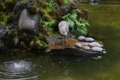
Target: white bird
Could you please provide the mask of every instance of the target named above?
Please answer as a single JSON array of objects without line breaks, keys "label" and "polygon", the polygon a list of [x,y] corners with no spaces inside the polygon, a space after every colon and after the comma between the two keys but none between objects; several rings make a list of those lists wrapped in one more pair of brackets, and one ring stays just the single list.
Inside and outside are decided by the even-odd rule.
[{"label": "white bird", "polygon": [[[64,38],[67,43],[66,39],[65,39],[69,30],[69,26],[67,22],[65,21],[61,21],[58,25],[59,31],[60,33]],[[64,40],[63,42],[63,47],[64,45]]]}]

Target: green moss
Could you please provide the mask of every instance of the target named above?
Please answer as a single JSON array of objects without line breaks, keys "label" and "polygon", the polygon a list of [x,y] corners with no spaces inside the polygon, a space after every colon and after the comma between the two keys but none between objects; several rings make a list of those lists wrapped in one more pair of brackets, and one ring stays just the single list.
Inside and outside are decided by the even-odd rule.
[{"label": "green moss", "polygon": [[40,37],[38,36],[36,36],[35,41],[40,40]]},{"label": "green moss", "polygon": [[6,2],[12,2],[14,0],[6,0]]},{"label": "green moss", "polygon": [[[27,42],[28,41],[24,40],[21,42],[21,46],[22,44],[24,47],[25,43],[27,47],[28,45],[33,46],[35,45],[44,47],[48,45],[47,44],[43,38],[43,35],[47,35],[47,38],[52,37],[50,36],[59,35],[54,33],[58,33],[52,30],[56,29],[54,28],[58,28],[54,26],[58,25],[55,23],[58,21],[56,17],[56,10],[57,12],[56,7],[58,6],[57,3],[52,2],[47,0],[48,1],[44,0],[46,1],[40,0],[38,0],[38,1],[37,5],[38,4],[36,9],[38,14],[39,14],[40,21],[39,25],[40,24],[39,28],[39,32],[38,34],[40,35],[36,35],[36,38],[32,40]],[[1,11],[0,14],[1,15],[0,18],[0,24],[4,25],[5,27],[7,19],[7,15],[6,12]],[[10,11],[6,8],[9,7],[7,4],[14,2],[14,3],[18,2],[22,2],[27,0],[5,0],[6,6],[5,4],[2,4],[2,5],[5,10]],[[14,44],[20,43],[19,41],[19,37],[13,37]],[[38,12],[38,10],[40,11],[41,8],[41,16]],[[24,37],[27,37],[25,34]],[[70,2],[68,0],[66,1]],[[11,9],[12,11],[12,6]]]},{"label": "green moss", "polygon": [[74,1],[72,0],[63,0],[64,4],[68,4]]},{"label": "green moss", "polygon": [[42,40],[38,39],[36,39],[35,42],[31,41],[30,44],[32,46],[34,42],[36,46],[45,47],[46,47],[47,44]]},{"label": "green moss", "polygon": [[18,0],[21,2],[27,1],[25,0]]},{"label": "green moss", "polygon": [[54,16],[52,16],[48,13],[52,10],[50,8],[47,8],[43,9],[43,10],[45,14],[48,18],[50,20],[46,21],[43,21],[43,23],[45,26],[45,28],[46,26],[49,32],[48,33],[50,36],[52,32],[53,34],[53,27],[56,22],[56,20],[52,17]]},{"label": "green moss", "polygon": [[56,9],[54,8],[58,7],[58,4],[52,1],[46,3],[47,7],[51,9]]},{"label": "green moss", "polygon": [[19,40],[18,36],[16,35],[13,39],[15,46],[18,44]]},{"label": "green moss", "polygon": [[52,15],[51,17],[49,13],[51,10],[50,8],[45,8],[47,9],[41,9],[44,11],[45,15],[47,15],[50,20],[52,19]]},{"label": "green moss", "polygon": [[48,14],[50,11],[52,11],[52,9],[48,7],[46,7],[45,10]]},{"label": "green moss", "polygon": [[3,13],[0,13],[1,14],[0,19],[0,25],[1,23],[4,27],[6,25],[7,17],[6,13],[5,12],[1,12]]},{"label": "green moss", "polygon": [[40,41],[43,47],[46,47],[47,45],[44,41]]},{"label": "green moss", "polygon": [[1,4],[4,10],[6,8],[3,2]]}]

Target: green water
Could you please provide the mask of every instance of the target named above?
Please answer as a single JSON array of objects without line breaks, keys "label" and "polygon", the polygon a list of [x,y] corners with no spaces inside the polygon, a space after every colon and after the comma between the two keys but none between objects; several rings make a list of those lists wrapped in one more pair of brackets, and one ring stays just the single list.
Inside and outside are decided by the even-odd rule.
[{"label": "green water", "polygon": [[[4,54],[0,55],[0,80],[119,80],[120,74],[120,9],[120,5],[104,4],[95,5],[85,4],[80,4],[79,8],[82,9],[88,9],[89,13],[89,19],[90,26],[88,27],[89,33],[89,35],[97,39],[98,40],[102,41],[107,52],[107,54],[102,57],[104,58],[95,60],[97,59],[88,58],[84,59],[78,58],[52,56],[46,55],[40,55],[38,54],[32,55],[29,53],[28,52],[28,56],[24,56],[24,54],[18,57],[14,57],[10,56]],[[22,68],[21,66],[22,64]],[[14,68],[15,66],[15,70]]]}]

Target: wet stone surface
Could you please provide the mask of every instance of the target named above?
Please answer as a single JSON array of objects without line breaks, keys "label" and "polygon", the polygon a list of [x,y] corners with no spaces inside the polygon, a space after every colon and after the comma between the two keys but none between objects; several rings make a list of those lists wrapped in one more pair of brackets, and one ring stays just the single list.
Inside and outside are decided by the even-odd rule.
[{"label": "wet stone surface", "polygon": [[[61,40],[61,41],[57,43],[57,42],[50,46],[49,48],[49,52],[56,55],[67,55],[82,56],[94,56],[101,55],[105,54],[106,50],[105,52],[105,48],[104,50],[101,46],[99,47],[95,46],[97,47],[93,46],[89,46],[89,44],[92,42],[81,42],[76,39],[72,38],[68,38],[65,40]],[[60,39],[55,39],[55,38],[53,39],[57,41]],[[62,44],[65,43],[64,45]]]},{"label": "wet stone surface", "polygon": [[[36,34],[38,27],[38,17],[39,16],[35,15],[28,14],[28,10],[24,9],[21,13],[19,20],[19,24],[18,22],[19,27],[19,31],[32,32],[32,34]],[[29,34],[31,34],[30,32]]]}]

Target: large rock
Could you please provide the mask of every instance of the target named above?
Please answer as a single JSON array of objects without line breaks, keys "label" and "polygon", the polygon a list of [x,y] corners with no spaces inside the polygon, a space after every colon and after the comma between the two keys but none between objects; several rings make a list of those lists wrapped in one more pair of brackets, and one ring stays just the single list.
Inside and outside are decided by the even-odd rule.
[{"label": "large rock", "polygon": [[20,15],[20,17],[18,23],[18,30],[21,31],[22,31],[29,34],[35,34],[37,31],[38,27],[38,23],[39,19],[38,20],[38,15],[30,14],[27,9],[23,9],[23,10]]},{"label": "large rock", "polygon": [[64,4],[64,1],[62,0],[53,0],[54,2],[61,6],[62,5]]},{"label": "large rock", "polygon": [[89,10],[84,10],[76,9],[78,17],[83,18],[81,19],[86,19],[87,21],[88,18],[88,14],[89,16],[88,11]]},{"label": "large rock", "polygon": [[1,27],[0,28],[0,39],[5,39],[7,35],[9,30],[7,28]]},{"label": "large rock", "polygon": [[[53,55],[65,55],[70,56],[68,55],[73,56],[82,56],[86,57],[91,56],[97,56],[102,55],[106,53],[105,50],[98,50],[98,48],[96,52],[96,50],[89,49],[91,48],[87,49],[85,49],[83,48],[87,46],[86,45],[90,44],[86,42],[81,42],[76,39],[70,38],[65,39],[67,40],[61,40],[61,41],[50,46],[46,49],[46,52],[48,52]],[[83,45],[79,48],[80,47],[75,47],[76,43],[79,44]],[[66,45],[63,45],[63,41],[65,44]],[[58,41],[57,38],[56,40]],[[55,40],[54,42],[56,42]]]}]

